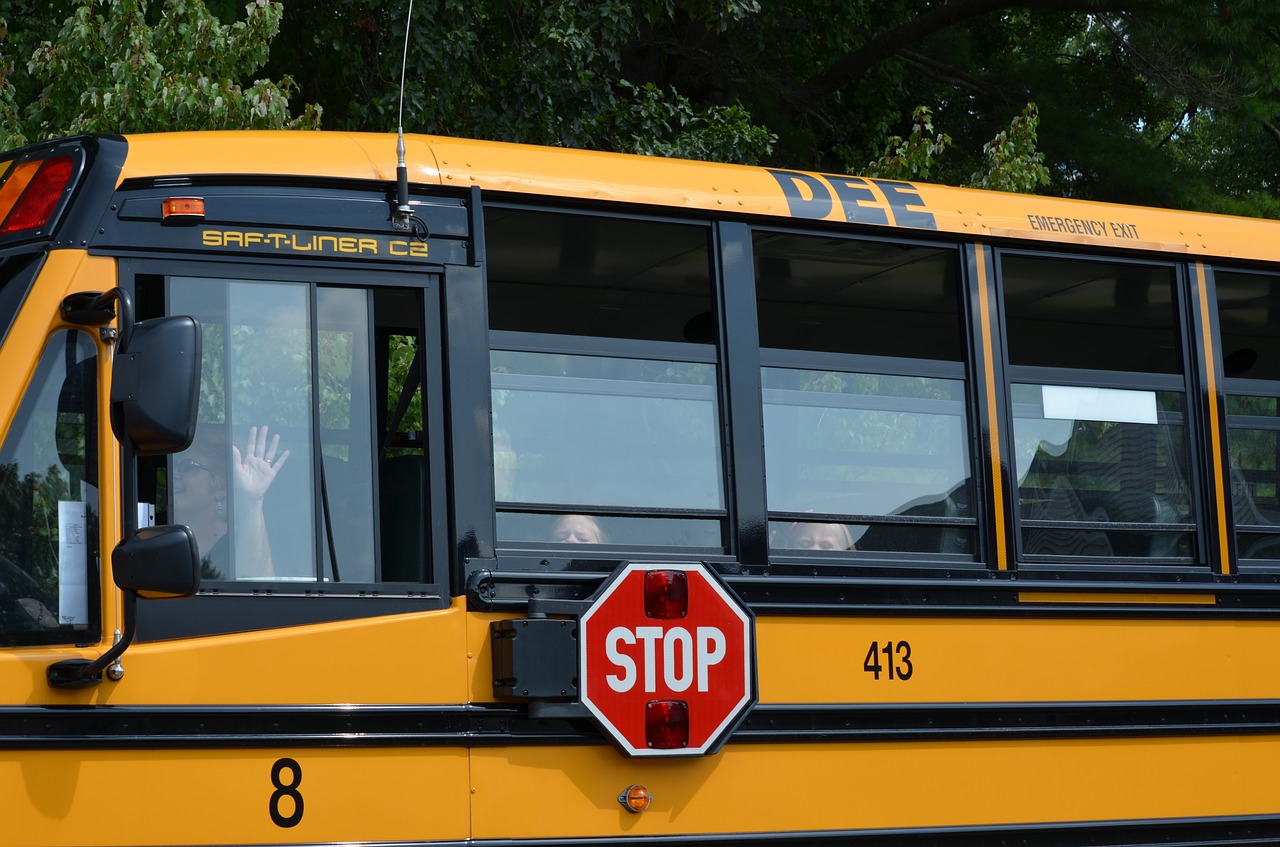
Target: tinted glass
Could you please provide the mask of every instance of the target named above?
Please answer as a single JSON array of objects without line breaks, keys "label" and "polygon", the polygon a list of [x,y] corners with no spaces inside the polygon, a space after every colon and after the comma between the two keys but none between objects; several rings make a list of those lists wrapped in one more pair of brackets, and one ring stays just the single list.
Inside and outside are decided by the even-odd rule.
[{"label": "tinted glass", "polygon": [[1217,270],[1214,277],[1223,354],[1223,368],[1228,395],[1229,493],[1236,531],[1237,552],[1241,559],[1280,560],[1280,410],[1277,399],[1280,395],[1280,279],[1274,275]]},{"label": "tinted glass", "polygon": [[1189,561],[1194,549],[1194,518],[1187,458],[1188,441],[1175,274],[1170,266],[1006,254],[1000,266],[1011,381],[1010,393],[1023,554],[1051,557],[1097,557]]},{"label": "tinted glass", "polygon": [[86,642],[98,638],[98,576],[97,398],[96,347],[84,333],[65,331],[56,334],[47,345],[15,419],[0,448],[0,644],[40,644]]},{"label": "tinted glass", "polygon": [[486,212],[491,340],[494,480],[499,541],[519,545],[573,544],[722,548],[725,506],[708,229],[686,224],[489,207]]},{"label": "tinted glass", "polygon": [[758,232],[754,238],[759,333],[761,345],[767,492],[771,520],[769,541],[774,549],[895,553],[974,553],[974,526],[958,276],[955,250],[898,243]]},{"label": "tinted glass", "polygon": [[192,528],[201,554],[204,578],[211,580],[315,580],[316,572],[312,463],[312,357],[308,286],[300,284],[177,278],[171,284],[172,313],[194,315],[203,330],[202,386],[196,439],[190,448],[173,458],[174,520]]}]

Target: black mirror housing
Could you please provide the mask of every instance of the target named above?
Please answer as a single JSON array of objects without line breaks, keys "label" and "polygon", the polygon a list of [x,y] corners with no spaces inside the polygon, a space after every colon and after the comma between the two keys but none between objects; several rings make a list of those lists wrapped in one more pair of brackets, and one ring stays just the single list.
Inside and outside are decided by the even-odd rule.
[{"label": "black mirror housing", "polygon": [[122,590],[136,592],[139,597],[150,599],[173,599],[192,596],[200,589],[200,558],[194,535],[187,526],[167,525],[139,529],[135,534],[119,543],[112,552],[112,562],[115,584]]},{"label": "black mirror housing", "polygon": [[113,366],[111,397],[111,424],[117,439],[123,443],[128,439],[138,456],[161,456],[181,451],[190,446],[195,433],[200,382],[201,334],[198,322],[187,316],[174,316],[137,322],[126,341],[127,349],[117,353]]}]

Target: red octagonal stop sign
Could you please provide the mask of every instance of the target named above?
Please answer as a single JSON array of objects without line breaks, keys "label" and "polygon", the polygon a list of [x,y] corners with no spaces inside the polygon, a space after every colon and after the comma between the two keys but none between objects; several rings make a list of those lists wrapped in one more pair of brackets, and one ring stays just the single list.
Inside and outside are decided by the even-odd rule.
[{"label": "red octagonal stop sign", "polygon": [[625,751],[634,756],[699,755],[715,751],[755,699],[753,617],[719,579],[701,564],[635,564],[620,569],[609,579],[579,623],[581,699],[603,727]]}]

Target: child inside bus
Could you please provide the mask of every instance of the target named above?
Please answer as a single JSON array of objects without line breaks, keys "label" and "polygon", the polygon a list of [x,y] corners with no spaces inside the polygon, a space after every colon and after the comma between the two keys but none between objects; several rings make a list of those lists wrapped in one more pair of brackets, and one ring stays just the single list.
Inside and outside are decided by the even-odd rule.
[{"label": "child inside bus", "polygon": [[195,535],[198,549],[201,553],[202,576],[207,579],[232,579],[231,559],[234,554],[236,564],[235,577],[270,577],[274,571],[263,506],[265,495],[289,457],[288,449],[278,455],[279,435],[269,438],[268,427],[250,427],[244,452],[232,445],[229,468],[235,484],[231,501],[235,504],[234,545],[227,538],[231,523],[228,513],[228,459],[225,447],[225,433],[216,426],[203,425],[198,428],[196,443],[175,460],[173,487],[176,521],[187,525]]},{"label": "child inside bus", "polygon": [[602,544],[607,542],[606,536],[596,519],[592,516],[576,514],[569,514],[560,517],[553,526],[551,540],[561,543],[588,544]]},{"label": "child inside bus", "polygon": [[794,549],[823,550],[846,550],[851,551],[856,549],[847,525],[837,523],[795,523],[789,530],[787,547]]}]

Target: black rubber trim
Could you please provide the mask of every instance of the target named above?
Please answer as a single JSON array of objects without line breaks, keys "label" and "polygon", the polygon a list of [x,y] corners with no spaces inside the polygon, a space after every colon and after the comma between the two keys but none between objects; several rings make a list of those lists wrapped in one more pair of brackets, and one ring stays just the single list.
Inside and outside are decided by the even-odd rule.
[{"label": "black rubber trim", "polygon": [[[527,704],[460,705],[274,706],[192,706],[0,707],[0,749],[78,749],[300,747],[511,746],[608,743],[592,721],[585,718],[530,718]],[[727,742],[731,744],[825,744],[841,742],[1004,740],[1075,738],[1238,736],[1280,734],[1280,701],[1231,701],[889,705],[760,705],[753,709]]]}]

